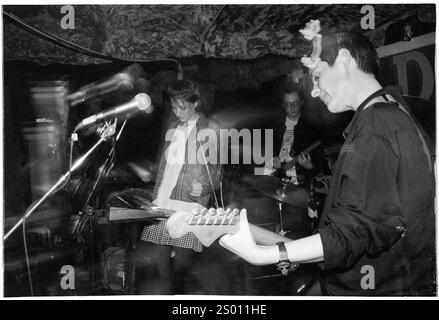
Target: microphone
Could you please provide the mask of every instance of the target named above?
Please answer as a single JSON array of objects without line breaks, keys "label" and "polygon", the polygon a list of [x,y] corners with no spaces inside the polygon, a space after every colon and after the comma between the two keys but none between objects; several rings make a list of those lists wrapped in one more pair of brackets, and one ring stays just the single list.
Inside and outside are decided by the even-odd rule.
[{"label": "microphone", "polygon": [[113,118],[123,114],[130,114],[139,110],[144,111],[147,113],[151,113],[154,110],[152,109],[150,96],[144,93],[139,93],[130,101],[118,106],[111,108],[107,110],[91,116],[84,119],[76,126],[75,131],[83,128],[91,124]]},{"label": "microphone", "polygon": [[88,100],[96,97],[102,95],[121,89],[128,91],[134,88],[135,81],[132,75],[128,71],[119,73],[105,80],[94,82],[82,87],[77,91],[67,96],[71,106],[75,106]]}]

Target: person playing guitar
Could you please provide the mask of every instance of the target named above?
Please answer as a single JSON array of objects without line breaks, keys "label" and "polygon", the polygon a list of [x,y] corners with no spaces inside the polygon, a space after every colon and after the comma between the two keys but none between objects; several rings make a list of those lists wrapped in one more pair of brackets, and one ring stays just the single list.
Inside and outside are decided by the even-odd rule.
[{"label": "person playing guitar", "polygon": [[245,211],[240,214],[238,233],[224,235],[219,241],[222,246],[251,263],[257,265],[301,263],[318,263],[325,272],[321,282],[323,292],[328,295],[349,296],[433,296],[437,294],[435,257],[435,185],[434,162],[426,134],[413,117],[401,91],[392,86],[384,87],[377,80],[379,68],[377,50],[367,37],[359,33],[348,31],[319,35],[320,25],[318,20],[312,20],[302,32],[307,39],[312,39],[314,44],[313,55],[302,58],[302,63],[310,69],[314,84],[312,96],[320,98],[332,114],[352,110],[356,112],[345,131],[345,141],[338,156],[330,188],[318,227],[314,234],[294,241],[281,241],[276,245],[258,245],[250,230]]},{"label": "person playing guitar", "polygon": [[282,87],[282,105],[286,113],[284,126],[278,131],[275,146],[275,154],[278,150],[278,156],[274,157],[272,162],[274,172],[268,172],[281,179],[288,179],[291,183],[296,184],[307,185],[316,174],[321,171],[325,163],[323,152],[314,130],[309,126],[306,120],[302,115],[302,108],[304,104],[303,94],[300,86],[296,83],[285,83]]},{"label": "person playing guitar", "polygon": [[[184,80],[177,80],[168,88],[173,112],[178,120],[171,125],[166,135],[166,141],[163,154],[160,163],[153,198],[154,205],[163,209],[168,209],[171,215],[174,210],[184,210],[201,209],[209,203],[212,194],[216,197],[214,192],[219,186],[222,171],[219,161],[214,164],[206,163],[190,163],[189,157],[191,142],[195,141],[200,152],[207,152],[199,146],[206,142],[197,140],[196,133],[204,129],[208,128],[219,132],[219,127],[215,123],[197,111],[200,106],[200,98],[199,87],[194,81]],[[193,235],[188,234],[178,239],[170,238],[165,229],[165,221],[145,226],[140,239],[147,242],[146,246],[151,248],[153,252],[145,253],[150,256],[157,256],[159,260],[156,265],[159,269],[159,278],[166,280],[172,277],[175,282],[171,283],[172,288],[166,289],[164,293],[183,292],[187,270],[195,253],[202,251],[202,245]],[[159,287],[166,288],[163,282]]]},{"label": "person playing guitar", "polygon": [[[304,94],[299,83],[285,81],[281,86],[280,90],[282,98],[282,105],[285,112],[284,124],[280,125],[275,135],[274,153],[279,155],[273,158],[272,169],[265,168],[264,174],[268,174],[278,178],[286,183],[290,183],[304,188],[309,189],[312,179],[320,172],[325,170],[327,166],[321,142],[317,134],[318,130],[311,126],[309,120],[303,111],[304,103]],[[279,203],[279,208],[284,218],[284,223],[288,230],[295,230],[298,236],[304,236],[310,233],[313,225],[309,219],[315,216],[310,215],[311,211],[317,213],[316,209],[307,210],[297,206]],[[279,228],[282,228],[280,221]]]}]

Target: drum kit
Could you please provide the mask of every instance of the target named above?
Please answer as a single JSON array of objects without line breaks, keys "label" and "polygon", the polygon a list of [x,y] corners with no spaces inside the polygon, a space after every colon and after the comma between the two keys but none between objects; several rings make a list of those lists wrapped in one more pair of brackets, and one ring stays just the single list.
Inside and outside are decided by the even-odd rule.
[{"label": "drum kit", "polygon": [[278,178],[274,176],[259,175],[261,176],[246,175],[243,179],[248,185],[261,193],[265,196],[276,200],[279,208],[279,227],[280,229],[279,234],[283,236],[290,231],[284,231],[283,220],[283,205],[289,205],[305,209],[307,209],[310,196],[308,189],[304,186],[291,183],[287,180]]},{"label": "drum kit", "polygon": [[[284,230],[283,219],[283,215],[285,214],[284,205],[295,207],[300,210],[289,210],[286,212],[290,213],[308,209],[309,202],[312,197],[308,185],[296,185],[285,179],[282,179],[275,176],[255,175],[245,175],[242,180],[253,189],[265,196],[276,201],[279,208],[278,212],[279,218],[278,232],[282,237],[291,232],[295,233],[300,230]],[[257,287],[263,287],[262,291],[267,290],[274,286],[277,293],[282,292],[287,295],[303,295],[317,288],[319,270],[315,265],[307,265],[294,271],[288,279],[281,275],[265,275],[253,278]]]},{"label": "drum kit", "polygon": [[[109,210],[108,222],[103,224],[114,222],[121,223],[134,222],[138,221],[142,222],[153,222],[166,217],[159,217],[157,211],[153,210],[151,194],[152,189],[136,188],[130,188],[120,192],[113,192],[106,200]],[[294,206],[303,209],[308,208],[309,195],[308,188],[304,186],[292,184],[286,181],[273,176],[258,176],[248,175],[243,177],[243,181],[259,193],[276,201],[279,206],[280,228],[279,234],[284,235],[288,232],[283,229],[282,213],[283,214],[282,206],[285,205]],[[248,275],[253,282],[254,290],[260,290],[260,292],[272,292],[269,290],[275,290],[277,294],[302,295],[310,288],[316,276],[317,271],[314,266],[307,266],[295,271],[294,275],[286,280],[278,273],[273,274],[273,270],[268,267],[262,269],[254,270],[250,268],[251,275]],[[134,285],[134,277],[130,283]],[[117,212],[120,218],[115,217]]]}]

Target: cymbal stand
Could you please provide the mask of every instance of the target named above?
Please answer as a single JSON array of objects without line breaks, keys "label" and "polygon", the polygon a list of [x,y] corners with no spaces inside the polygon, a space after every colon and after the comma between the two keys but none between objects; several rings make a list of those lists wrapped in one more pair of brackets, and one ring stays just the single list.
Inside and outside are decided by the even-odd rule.
[{"label": "cymbal stand", "polygon": [[[281,236],[285,236],[289,231],[285,231],[283,228],[283,205],[282,201],[278,201],[279,213],[279,225],[280,229],[279,233]],[[286,195],[286,189],[288,185],[288,183],[284,181],[282,182],[282,186],[277,192],[279,195],[284,196]]]}]

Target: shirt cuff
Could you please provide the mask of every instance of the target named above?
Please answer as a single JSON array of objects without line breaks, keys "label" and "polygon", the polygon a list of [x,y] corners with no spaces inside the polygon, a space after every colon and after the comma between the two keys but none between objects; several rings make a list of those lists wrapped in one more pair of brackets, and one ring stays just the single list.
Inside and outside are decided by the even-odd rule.
[{"label": "shirt cuff", "polygon": [[334,244],[338,242],[336,233],[333,229],[327,228],[319,228],[317,231],[320,235],[321,240],[323,248],[323,262],[319,263],[320,267],[325,270],[334,268],[338,266],[338,260],[337,262],[338,255]]}]

